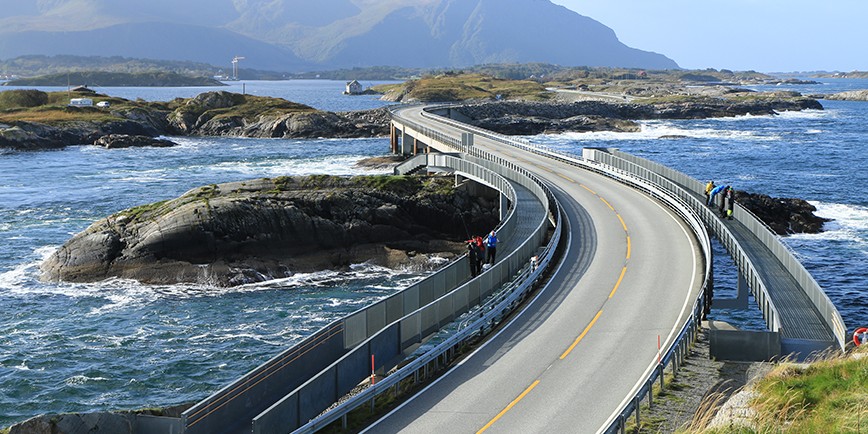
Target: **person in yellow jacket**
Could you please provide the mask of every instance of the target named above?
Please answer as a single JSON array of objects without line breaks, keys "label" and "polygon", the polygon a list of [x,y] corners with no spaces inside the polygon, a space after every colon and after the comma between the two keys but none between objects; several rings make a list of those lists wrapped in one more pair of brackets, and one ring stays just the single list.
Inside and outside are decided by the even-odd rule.
[{"label": "person in yellow jacket", "polygon": [[708,203],[708,199],[711,191],[715,188],[715,185],[713,181],[709,181],[706,185],[705,190],[706,203]]}]

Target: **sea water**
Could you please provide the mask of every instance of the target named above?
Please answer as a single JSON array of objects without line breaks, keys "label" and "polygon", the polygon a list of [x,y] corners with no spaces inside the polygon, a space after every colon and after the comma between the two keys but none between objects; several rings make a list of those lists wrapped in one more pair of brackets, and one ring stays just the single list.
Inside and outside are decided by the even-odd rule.
[{"label": "sea water", "polygon": [[[302,274],[275,282],[232,288],[217,288],[198,285],[145,285],[118,279],[92,284],[43,283],[38,280],[38,264],[66,240],[98,219],[125,208],[171,198],[202,185],[262,177],[323,173],[347,175],[384,172],[355,166],[358,159],[388,153],[388,139],[304,140],[170,137],[181,146],[171,148],[105,149],[84,145],[43,152],[0,151],[0,321],[0,427],[43,413],[130,409],[198,401],[333,320],[421,278],[420,274],[359,264],[349,271]],[[613,146],[664,163],[699,179],[731,184],[736,188],[779,196],[804,198],[817,205],[819,215],[835,219],[822,234],[784,237],[837,305],[850,329],[868,323],[868,304],[864,290],[868,251],[868,195],[864,194],[867,134],[862,127],[868,113],[868,103],[821,101],[827,110],[708,120],[642,122],[642,132],[575,134],[530,137],[532,141],[579,154],[582,146]],[[343,83],[331,81],[246,82],[244,91],[282,97],[329,111],[374,108],[386,104],[371,97],[342,97]],[[124,97],[163,101],[211,90],[241,90],[238,82],[231,88],[105,88],[101,92]],[[868,81],[830,80],[824,85],[795,88],[806,93],[829,93],[839,90],[868,88]],[[734,284],[734,272],[720,253],[715,267],[718,289],[724,293]],[[758,327],[756,311],[715,312],[716,316],[747,328]]]}]

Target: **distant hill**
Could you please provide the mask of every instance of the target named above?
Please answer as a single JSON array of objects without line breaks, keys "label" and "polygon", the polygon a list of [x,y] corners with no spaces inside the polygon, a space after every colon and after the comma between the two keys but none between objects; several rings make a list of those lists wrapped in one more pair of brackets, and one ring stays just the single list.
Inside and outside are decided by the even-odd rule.
[{"label": "distant hill", "polygon": [[488,63],[549,63],[567,66],[599,66],[671,69],[679,65],[662,55],[624,46],[607,26],[546,0],[343,0],[205,0],[126,2],[111,0],[54,0],[34,2],[0,9],[0,59],[32,54],[53,55],[112,56],[191,61],[227,66],[234,55],[245,57],[241,65],[249,68],[293,72],[387,65],[416,68],[459,67]]},{"label": "distant hill", "polygon": [[78,72],[46,75],[37,77],[7,81],[4,85],[13,86],[66,86],[67,84],[103,87],[128,87],[132,86],[151,87],[172,86],[176,87],[193,86],[225,86],[225,84],[210,77],[195,77],[169,72],[121,73],[93,71]]}]

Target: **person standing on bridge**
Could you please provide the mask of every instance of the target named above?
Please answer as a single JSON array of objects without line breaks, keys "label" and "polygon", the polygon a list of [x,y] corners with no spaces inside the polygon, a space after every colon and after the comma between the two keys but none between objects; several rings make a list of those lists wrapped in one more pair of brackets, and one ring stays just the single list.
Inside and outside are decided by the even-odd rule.
[{"label": "person standing on bridge", "polygon": [[475,277],[479,275],[481,262],[480,259],[481,254],[473,240],[468,243],[468,259],[470,267],[472,277]]},{"label": "person standing on bridge", "polygon": [[486,238],[485,242],[487,257],[487,262],[493,265],[496,260],[496,248],[498,240],[495,231],[492,230]]},{"label": "person standing on bridge", "polygon": [[720,215],[722,219],[726,217],[727,202],[731,197],[731,193],[732,189],[731,186],[726,186],[721,193],[721,202],[718,209]]},{"label": "person standing on bridge", "polygon": [[705,187],[705,193],[706,201],[708,204],[709,200],[709,197],[711,192],[715,187],[713,180],[709,180]]},{"label": "person standing on bridge", "polygon": [[726,218],[732,221],[733,217],[734,208],[735,194],[735,190],[730,187],[727,193],[727,205]]},{"label": "person standing on bridge", "polygon": [[481,271],[485,258],[485,245],[483,237],[476,235],[473,239],[476,245],[478,254],[478,267]]},{"label": "person standing on bridge", "polygon": [[715,197],[715,196],[723,191],[725,187],[724,185],[721,185],[716,187],[712,190],[711,191],[708,199],[707,206],[712,207],[715,202],[714,203]]}]

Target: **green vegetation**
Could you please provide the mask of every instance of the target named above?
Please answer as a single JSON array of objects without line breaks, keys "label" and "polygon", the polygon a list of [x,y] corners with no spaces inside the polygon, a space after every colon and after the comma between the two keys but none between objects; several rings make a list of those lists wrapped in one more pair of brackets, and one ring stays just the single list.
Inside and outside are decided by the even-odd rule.
[{"label": "green vegetation", "polygon": [[117,87],[134,86],[149,87],[172,86],[226,86],[221,82],[209,77],[184,75],[173,72],[159,71],[139,72],[135,73],[121,72],[89,71],[61,73],[8,81],[5,85],[20,86],[65,86],[71,83],[102,87]]},{"label": "green vegetation", "polygon": [[48,94],[39,90],[29,89],[24,90],[12,90],[4,92],[0,92],[0,109],[32,108],[48,104]]},{"label": "green vegetation", "polygon": [[476,100],[509,99],[542,100],[547,99],[550,95],[542,84],[529,80],[507,80],[481,74],[454,74],[450,73],[436,76],[430,76],[396,85],[375,86],[373,89],[379,92],[394,95],[402,95],[404,99],[409,99],[421,101],[453,101]]},{"label": "green vegetation", "polygon": [[868,356],[868,351],[861,350],[862,358],[843,356],[814,362],[806,366],[783,362],[764,378],[758,381],[752,388],[757,394],[750,404],[755,413],[746,417],[747,422],[730,424],[722,428],[706,428],[714,413],[717,402],[702,406],[692,425],[682,432],[697,433],[775,433],[779,432],[798,433],[868,433]]},{"label": "green vegetation", "polygon": [[250,121],[256,121],[262,116],[279,116],[296,113],[316,112],[314,108],[279,98],[245,95],[233,93],[222,93],[222,98],[227,99],[214,108],[207,102],[208,98],[202,99],[198,97],[193,99],[186,99],[178,98],[164,106],[168,109],[176,111],[177,115],[187,118],[206,120],[215,120],[235,118],[239,118]]},{"label": "green vegetation", "polygon": [[169,202],[165,200],[149,204],[139,206],[128,209],[115,214],[115,218],[123,216],[128,217],[131,221],[135,221],[146,218],[152,217],[155,211],[162,207]]}]

